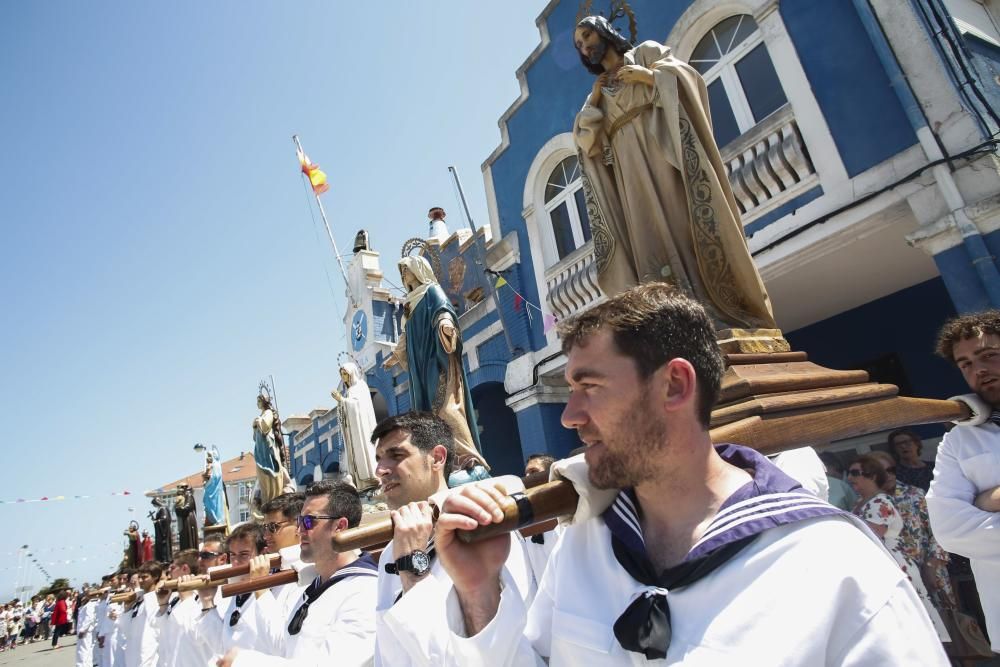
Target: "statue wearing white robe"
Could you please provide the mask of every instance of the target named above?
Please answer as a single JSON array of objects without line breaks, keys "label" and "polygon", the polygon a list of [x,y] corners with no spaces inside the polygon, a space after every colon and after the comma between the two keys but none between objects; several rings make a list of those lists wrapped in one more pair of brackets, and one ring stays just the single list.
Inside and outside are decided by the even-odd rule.
[{"label": "statue wearing white robe", "polygon": [[338,417],[344,441],[344,452],[346,459],[346,467],[342,466],[342,471],[350,474],[357,489],[362,491],[379,486],[379,482],[375,472],[376,465],[374,445],[369,441],[377,423],[369,388],[359,367],[354,362],[345,362],[340,369],[344,387],[344,392],[331,392],[338,401]]}]

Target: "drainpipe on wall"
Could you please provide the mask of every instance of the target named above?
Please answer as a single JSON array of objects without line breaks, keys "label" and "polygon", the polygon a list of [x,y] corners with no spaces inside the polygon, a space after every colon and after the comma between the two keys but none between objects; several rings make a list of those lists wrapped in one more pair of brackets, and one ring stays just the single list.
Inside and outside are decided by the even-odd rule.
[{"label": "drainpipe on wall", "polygon": [[[929,162],[946,158],[936,137],[929,127],[926,117],[909,84],[884,33],[882,25],[871,6],[870,0],[853,0],[857,12],[883,67],[925,154]],[[945,216],[951,220],[962,237],[963,243],[971,259],[971,264],[979,278],[993,306],[1000,307],[1000,274],[978,228],[965,212],[966,204],[948,166],[946,162],[931,168],[936,183],[950,212]]]}]

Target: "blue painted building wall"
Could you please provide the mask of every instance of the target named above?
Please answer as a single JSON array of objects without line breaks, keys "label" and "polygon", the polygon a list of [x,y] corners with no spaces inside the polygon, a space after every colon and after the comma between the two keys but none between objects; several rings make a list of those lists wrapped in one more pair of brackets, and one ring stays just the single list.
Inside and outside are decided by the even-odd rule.
[{"label": "blue painted building wall", "polygon": [[[318,481],[312,478],[315,466],[319,465],[325,473],[336,473],[340,468],[340,458],[343,451],[344,443],[336,414],[321,426],[320,422],[326,419],[328,413],[311,418],[312,428],[306,439],[300,442],[295,441],[304,430],[289,432],[286,437],[292,460],[291,476],[300,488],[312,481]],[[308,452],[304,465],[300,456],[296,456],[296,452],[312,443],[312,449]],[[332,445],[328,452],[326,442],[332,438]]]}]

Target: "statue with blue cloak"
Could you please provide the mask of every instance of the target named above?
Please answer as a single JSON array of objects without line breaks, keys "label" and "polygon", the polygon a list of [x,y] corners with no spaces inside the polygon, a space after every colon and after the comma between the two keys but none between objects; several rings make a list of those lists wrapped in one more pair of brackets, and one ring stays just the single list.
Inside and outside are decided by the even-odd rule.
[{"label": "statue with blue cloak", "polygon": [[206,464],[203,476],[205,483],[203,501],[205,516],[205,527],[220,525],[228,525],[228,511],[222,473],[221,457],[217,448],[213,446],[211,451],[206,452]]},{"label": "statue with blue cloak", "polygon": [[407,292],[402,323],[402,333],[387,365],[397,362],[409,373],[409,390],[412,411],[431,411],[446,421],[454,435],[458,471],[481,466],[488,470],[488,465],[482,455],[475,413],[462,360],[462,341],[456,312],[438,283],[429,262],[421,256],[401,258],[398,267]]},{"label": "statue with blue cloak", "polygon": [[255,519],[262,519],[260,508],[278,495],[295,491],[295,486],[291,479],[287,469],[287,459],[281,431],[281,423],[271,397],[272,392],[262,383],[257,399],[257,406],[261,413],[253,421],[254,456],[257,469],[257,487],[254,493],[253,511]]}]

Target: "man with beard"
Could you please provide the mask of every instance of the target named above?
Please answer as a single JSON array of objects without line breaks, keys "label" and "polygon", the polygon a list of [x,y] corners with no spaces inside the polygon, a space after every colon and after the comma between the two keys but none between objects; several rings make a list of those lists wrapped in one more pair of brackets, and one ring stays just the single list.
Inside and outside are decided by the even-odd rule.
[{"label": "man with beard", "polygon": [[356,552],[339,553],[334,549],[333,538],[336,533],[360,525],[362,506],[358,491],[350,484],[325,482],[312,483],[306,490],[302,511],[297,520],[302,561],[311,565],[299,571],[299,580],[303,585],[303,593],[290,615],[282,622],[280,636],[261,636],[256,650],[232,649],[217,663],[218,667],[323,667],[332,664],[354,667],[370,666],[375,646],[376,565],[369,555]]},{"label": "man with beard", "polygon": [[[375,665],[400,666],[420,663],[412,659],[414,654],[437,655],[437,647],[447,645],[449,634],[444,626],[429,627],[426,623],[428,606],[444,602],[452,584],[436,558],[433,540],[433,509],[428,500],[433,496],[438,499],[449,492],[447,481],[455,458],[455,442],[449,424],[431,412],[411,412],[387,418],[378,424],[371,436],[375,444],[376,470],[383,494],[392,512],[393,537],[379,558],[377,612],[378,624]],[[523,551],[517,542],[507,561],[507,568],[522,597],[532,594],[533,584]],[[507,543],[512,542],[512,536],[503,536]]]},{"label": "man with beard", "polygon": [[933,534],[944,549],[969,558],[980,596],[993,652],[1000,652],[1000,508],[1000,427],[997,422],[1000,405],[1000,311],[992,310],[953,319],[943,326],[937,342],[937,353],[956,364],[968,385],[983,402],[980,424],[958,425],[945,435],[937,450],[933,480],[926,497]]},{"label": "man with beard", "polygon": [[710,317],[699,303],[662,283],[648,283],[620,294],[560,326],[570,395],[562,417],[564,426],[575,429],[586,446],[585,455],[555,464],[555,471],[572,480],[584,499],[551,556],[533,605],[528,612],[500,573],[509,545],[503,538],[463,544],[454,532],[502,520],[501,493],[484,485],[458,490],[446,499],[434,533],[438,557],[454,583],[454,594],[434,622],[447,621],[453,632],[444,664],[539,665],[544,657],[552,667],[589,664],[632,665],[651,661],[690,665],[948,665],[927,614],[905,575],[861,523],[807,492],[756,451],[735,445],[712,445],[708,428],[711,410],[718,397],[724,366]]}]

